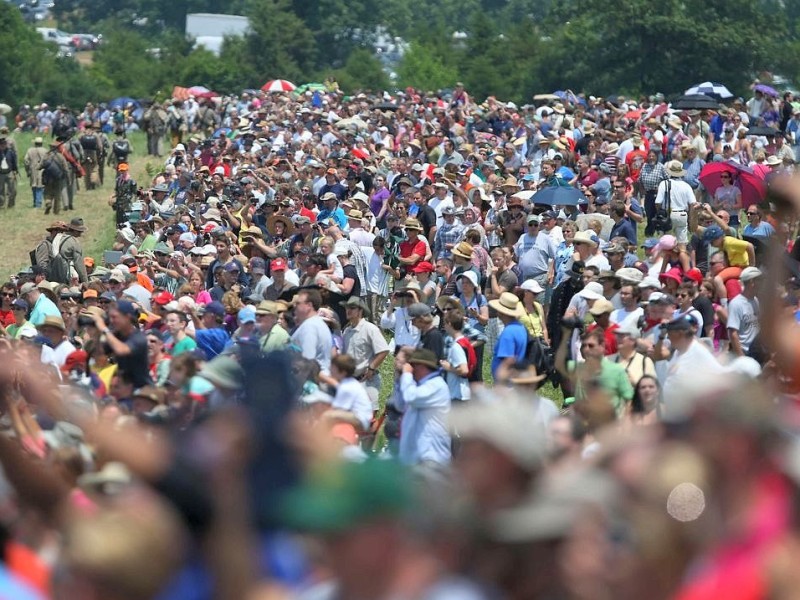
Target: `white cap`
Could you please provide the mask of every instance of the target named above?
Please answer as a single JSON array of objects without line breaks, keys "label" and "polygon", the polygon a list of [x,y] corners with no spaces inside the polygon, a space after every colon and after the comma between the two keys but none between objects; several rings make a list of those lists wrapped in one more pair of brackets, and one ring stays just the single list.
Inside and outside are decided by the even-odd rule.
[{"label": "white cap", "polygon": [[175,146],[174,151],[180,151],[185,152],[185,146],[181,143],[180,143]]},{"label": "white cap", "polygon": [[578,294],[579,296],[587,300],[598,300],[603,297],[603,288],[601,284],[597,282],[589,282]]},{"label": "white cap", "polygon": [[536,294],[540,293],[544,290],[537,281],[533,279],[528,279],[521,284],[520,289],[532,292]]},{"label": "white cap", "polygon": [[225,174],[225,172],[224,167],[220,166],[219,166],[215,168],[213,174],[215,175],[219,175],[224,176]]},{"label": "white cap", "polygon": [[653,277],[647,276],[637,286],[642,289],[650,288],[659,289],[661,288],[661,284],[657,278]]}]

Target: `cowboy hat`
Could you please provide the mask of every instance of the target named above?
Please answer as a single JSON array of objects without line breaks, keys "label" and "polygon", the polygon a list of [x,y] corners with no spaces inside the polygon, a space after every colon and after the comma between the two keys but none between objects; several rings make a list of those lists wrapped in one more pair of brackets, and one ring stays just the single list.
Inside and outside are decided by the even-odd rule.
[{"label": "cowboy hat", "polygon": [[503,292],[499,298],[489,301],[489,306],[499,313],[518,318],[525,312],[518,297],[514,294],[510,292]]},{"label": "cowboy hat", "polygon": [[770,155],[766,160],[766,164],[770,166],[777,166],[782,164],[782,162],[781,158],[780,158],[775,155]]},{"label": "cowboy hat", "polygon": [[615,142],[611,142],[613,143],[608,144],[602,152],[605,154],[612,154],[616,153],[619,149],[619,144]]},{"label": "cowboy hat", "polygon": [[670,177],[683,177],[686,173],[681,162],[676,160],[672,160],[666,164],[665,168]]},{"label": "cowboy hat", "polygon": [[360,221],[363,217],[363,215],[362,211],[354,208],[347,213],[348,220],[349,219]]},{"label": "cowboy hat", "polygon": [[67,224],[63,221],[55,221],[49,226],[44,230],[51,232],[58,232],[66,230],[68,228]]},{"label": "cowboy hat", "polygon": [[516,178],[512,175],[509,175],[504,181],[501,186],[501,187],[505,188],[506,187],[512,187],[516,189],[520,188],[519,187],[519,184]]},{"label": "cowboy hat", "polygon": [[272,215],[267,221],[267,229],[270,234],[274,236],[277,235],[275,226],[277,222],[282,222],[284,225],[284,235],[288,236],[293,234],[295,229],[294,225],[291,220],[291,219],[283,215]]},{"label": "cowboy hat", "polygon": [[683,125],[683,124],[679,117],[672,117],[667,120],[667,125],[672,128],[675,129],[682,129]]}]

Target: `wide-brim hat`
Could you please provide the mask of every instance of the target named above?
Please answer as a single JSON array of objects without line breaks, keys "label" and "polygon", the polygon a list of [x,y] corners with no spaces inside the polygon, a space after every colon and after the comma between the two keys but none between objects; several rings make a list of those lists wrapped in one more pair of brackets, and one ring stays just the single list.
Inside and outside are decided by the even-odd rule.
[{"label": "wide-brim hat", "polygon": [[84,225],[84,221],[81,217],[73,218],[67,226],[68,229],[72,231],[83,232],[87,231],[87,227]]},{"label": "wide-brim hat", "polygon": [[51,232],[59,232],[64,231],[68,229],[67,223],[63,221],[54,221],[51,225],[45,228],[46,231]]},{"label": "wide-brim hat", "polygon": [[423,228],[421,224],[417,219],[413,218],[407,218],[404,224],[404,228],[407,230],[412,230],[423,231]]},{"label": "wide-brim hat", "polygon": [[500,186],[504,188],[507,187],[514,187],[512,188],[518,189],[519,188],[519,184],[517,179],[513,176],[508,176],[503,182]]},{"label": "wide-brim hat", "polygon": [[782,162],[781,158],[780,158],[775,155],[770,155],[766,160],[766,164],[770,166],[777,166],[782,164]]},{"label": "wide-brim hat", "polygon": [[510,292],[503,292],[500,297],[489,301],[489,306],[499,313],[514,317],[519,317],[523,315],[524,310],[518,297],[514,294]]},{"label": "wide-brim hat", "polygon": [[576,233],[573,239],[573,243],[585,243],[590,245],[593,247],[597,247],[598,244],[589,231],[588,230]]},{"label": "wide-brim hat", "polygon": [[243,386],[244,373],[239,364],[235,359],[227,355],[221,355],[208,362],[198,374],[202,378],[219,387],[231,390],[240,390]]},{"label": "wide-brim hat", "polygon": [[37,329],[47,327],[53,327],[65,332],[66,330],[65,324],[63,320],[60,316],[51,315],[47,315],[42,323],[36,326]]},{"label": "wide-brim hat", "polygon": [[468,242],[462,241],[452,250],[452,254],[461,258],[471,260],[472,258],[474,247],[470,244]]},{"label": "wide-brim hat", "polygon": [[123,463],[115,462],[109,462],[99,471],[85,474],[80,476],[77,481],[78,486],[83,490],[87,492],[99,492],[108,484],[119,486],[127,485],[133,480],[129,470]]},{"label": "wide-brim hat", "polygon": [[672,177],[682,177],[687,173],[683,167],[682,163],[676,160],[672,160],[667,163],[665,167],[668,174]]},{"label": "wide-brim hat", "polygon": [[529,365],[526,369],[518,371],[517,374],[513,376],[509,379],[512,384],[521,385],[530,385],[538,383],[544,380],[548,376],[539,374],[538,373],[534,365]]},{"label": "wide-brim hat", "polygon": [[459,307],[461,304],[459,299],[454,296],[440,295],[436,300],[436,304],[438,308],[442,311],[449,306],[452,307]]},{"label": "wide-brim hat", "polygon": [[345,308],[350,307],[354,307],[362,309],[365,314],[369,314],[369,309],[365,302],[359,297],[353,296],[344,301],[340,301],[339,305]]},{"label": "wide-brim hat", "polygon": [[439,369],[440,366],[436,356],[433,351],[423,348],[415,350],[407,360],[408,364],[419,364],[430,367],[432,369]]},{"label": "wide-brim hat", "polygon": [[277,235],[275,226],[277,222],[282,222],[285,228],[284,235],[287,236],[292,235],[295,231],[295,227],[290,218],[283,215],[272,215],[267,222],[267,230],[272,236]]}]

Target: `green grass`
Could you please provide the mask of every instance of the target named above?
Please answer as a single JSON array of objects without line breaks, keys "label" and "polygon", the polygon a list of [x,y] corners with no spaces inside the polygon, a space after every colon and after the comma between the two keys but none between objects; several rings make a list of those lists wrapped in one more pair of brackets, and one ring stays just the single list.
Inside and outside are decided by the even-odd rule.
[{"label": "green grass", "polygon": [[[26,132],[11,134],[16,143],[20,168],[20,177],[17,182],[17,199],[15,209],[0,209],[0,236],[3,246],[3,257],[0,263],[0,277],[4,282],[11,275],[30,265],[29,253],[45,235],[45,227],[57,219],[66,220],[81,216],[89,230],[81,237],[85,256],[92,256],[99,262],[105,250],[110,249],[115,235],[114,214],[107,201],[113,193],[115,174],[112,168],[105,167],[105,186],[89,191],[82,189],[76,193],[75,211],[63,211],[57,216],[44,214],[44,208],[34,209],[30,185],[23,167],[23,159],[37,134]],[[131,161],[131,172],[138,183],[147,185],[151,178],[146,172],[147,159],[140,154],[146,147],[145,134],[133,133],[130,138],[134,151]],[[45,137],[43,146],[47,148],[51,138]]]}]

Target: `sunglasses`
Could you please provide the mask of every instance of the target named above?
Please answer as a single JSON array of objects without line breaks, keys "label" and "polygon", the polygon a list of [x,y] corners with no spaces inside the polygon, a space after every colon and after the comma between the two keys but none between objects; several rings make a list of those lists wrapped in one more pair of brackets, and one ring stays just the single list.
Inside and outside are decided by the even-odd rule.
[{"label": "sunglasses", "polygon": [[690,296],[686,293],[680,293],[676,295],[679,298],[686,298]]},{"label": "sunglasses", "polygon": [[755,212],[749,212],[749,211],[745,213],[747,214],[745,215],[750,216],[755,216],[759,213]]},{"label": "sunglasses", "polygon": [[12,298],[16,296],[16,294],[15,293],[3,292],[2,295],[4,297],[10,297]]}]

